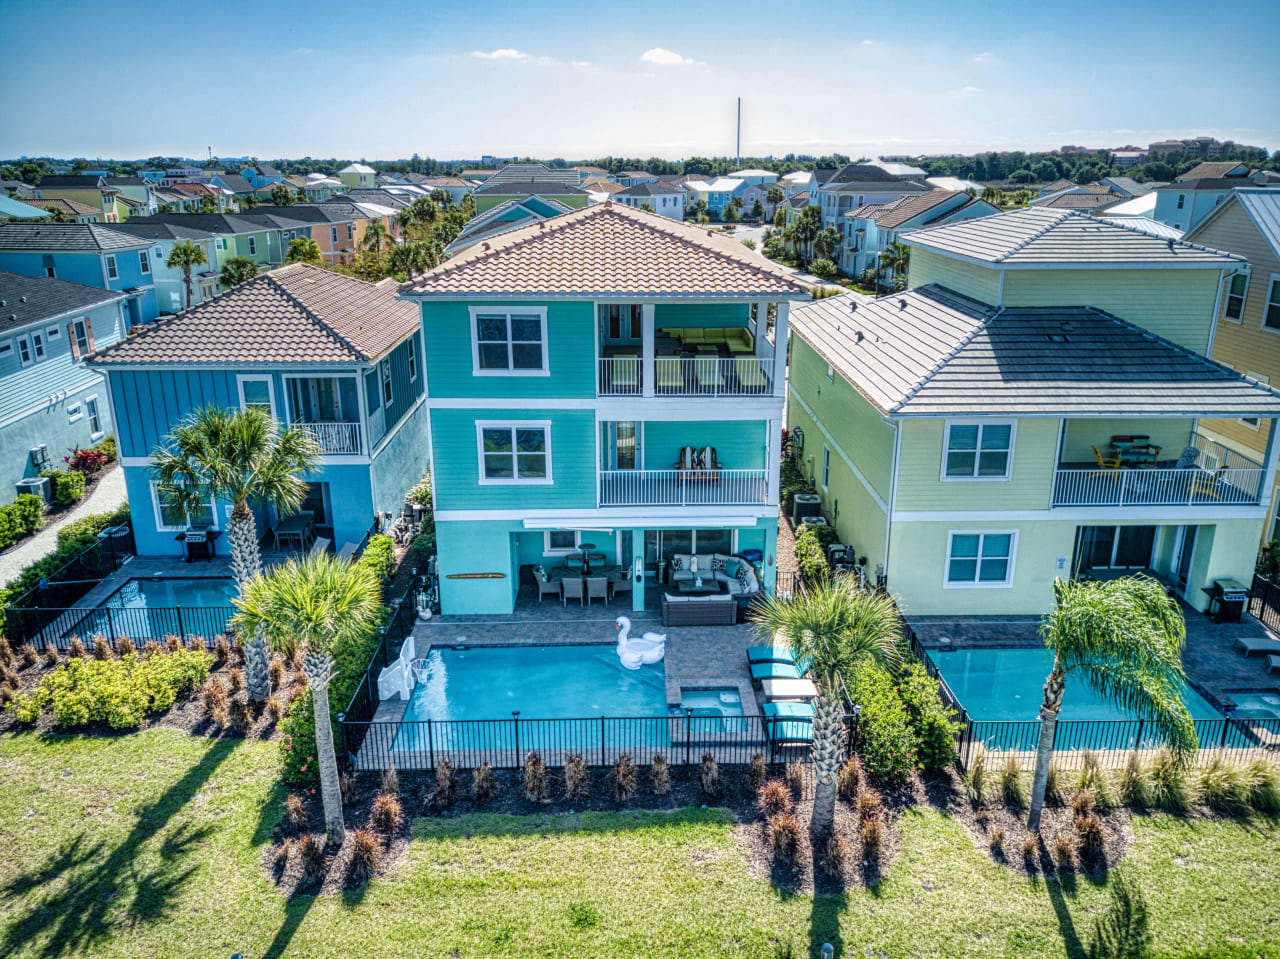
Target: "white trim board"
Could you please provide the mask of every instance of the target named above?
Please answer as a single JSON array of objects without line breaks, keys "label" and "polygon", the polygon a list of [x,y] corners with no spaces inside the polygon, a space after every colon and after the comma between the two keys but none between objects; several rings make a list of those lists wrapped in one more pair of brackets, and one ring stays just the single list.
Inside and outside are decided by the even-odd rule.
[{"label": "white trim board", "polygon": [[591,528],[654,528],[658,527],[687,528],[700,525],[719,526],[754,526],[758,520],[778,517],[775,504],[770,506],[745,508],[735,512],[732,508],[685,508],[678,514],[655,513],[652,508],[589,508],[562,510],[546,509],[437,510],[434,516],[438,522],[521,521],[526,529],[560,529],[568,527]]},{"label": "white trim board", "polygon": [[710,397],[688,396],[654,397],[629,396],[621,397],[584,397],[578,398],[519,396],[502,398],[484,397],[428,397],[424,400],[431,409],[500,410],[527,409],[535,413],[546,410],[597,410],[603,420],[650,420],[673,421],[698,420],[755,420],[780,419],[784,404],[782,395],[769,396],[738,396]]},{"label": "white trim board", "polygon": [[1194,524],[1217,519],[1250,519],[1265,516],[1266,506],[1209,506],[1205,507],[1089,507],[1007,511],[993,510],[951,511],[894,511],[891,522],[907,523],[1016,521],[1087,521],[1098,525],[1133,524]]}]

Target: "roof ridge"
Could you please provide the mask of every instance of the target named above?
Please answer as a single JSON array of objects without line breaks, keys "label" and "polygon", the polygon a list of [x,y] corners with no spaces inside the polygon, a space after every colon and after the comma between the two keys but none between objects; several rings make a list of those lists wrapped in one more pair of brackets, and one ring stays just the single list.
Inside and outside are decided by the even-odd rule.
[{"label": "roof ridge", "polygon": [[[1005,312],[1005,308],[1001,306],[987,313],[977,325],[913,383],[902,396],[887,412],[891,414],[900,411],[924,386],[944,366],[948,363],[981,332],[986,329],[993,320]],[[929,288],[948,289],[935,283],[931,283],[917,289],[905,292],[915,292]]]},{"label": "roof ridge", "polygon": [[[1052,222],[1047,224],[1041,229],[995,258],[993,262],[1002,262],[1022,250],[1032,242],[1041,238],[1052,229],[1064,222],[1068,218],[1077,214],[1072,211],[1068,210],[1056,216]],[[1019,213],[1020,211],[1009,211],[1013,213]]]},{"label": "roof ridge", "polygon": [[[271,279],[273,286],[287,299],[292,303],[314,324],[323,332],[364,362],[370,362],[371,358],[341,334],[325,320],[304,304],[280,282],[280,278],[273,274],[288,271],[292,268],[310,268],[302,271],[307,273],[312,269],[318,269],[325,273],[332,273],[322,268],[300,262],[287,265],[276,271],[271,271],[264,275]],[[330,274],[338,277],[343,274]],[[350,277],[359,281],[359,278]]]},{"label": "roof ridge", "polygon": [[[1162,240],[1171,247],[1175,244],[1188,247],[1199,251],[1217,254],[1247,262],[1247,258],[1235,253],[1215,249],[1190,242],[1182,238],[1178,239],[1157,237],[1147,232],[1117,221],[1123,218],[1102,218],[1111,226],[1131,232],[1135,234]],[[1212,210],[1210,215],[1226,207],[1226,202]],[[1227,201],[1233,200],[1235,196],[1228,196]]]}]

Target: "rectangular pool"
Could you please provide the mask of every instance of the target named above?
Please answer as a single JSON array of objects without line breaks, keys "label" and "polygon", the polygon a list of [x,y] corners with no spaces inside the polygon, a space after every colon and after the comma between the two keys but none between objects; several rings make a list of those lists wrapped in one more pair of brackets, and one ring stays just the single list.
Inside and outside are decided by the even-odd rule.
[{"label": "rectangular pool", "polygon": [[181,606],[188,607],[231,607],[231,599],[237,595],[235,580],[228,577],[152,577],[130,579],[99,605],[117,608],[165,608]]},{"label": "rectangular pool", "polygon": [[[391,748],[397,750],[517,748],[517,724],[510,721],[519,712],[519,749],[573,749],[597,746],[603,736],[607,744],[640,742],[657,746],[668,743],[665,671],[661,662],[630,670],[622,667],[613,644],[433,648],[425,660]],[[549,723],[545,720],[585,720],[580,723]],[[618,717],[600,723],[600,717]]]},{"label": "rectangular pool", "polygon": [[746,730],[741,694],[735,687],[681,687],[681,707],[672,707],[673,715],[687,715],[691,717],[689,725],[691,734],[719,732],[741,733]]},{"label": "rectangular pool", "polygon": [[95,635],[126,636],[135,640],[162,639],[169,635],[197,635],[212,637],[225,634],[227,621],[234,612],[231,601],[238,593],[234,578],[226,577],[136,577],[128,580],[99,605],[62,633],[66,636],[78,635],[86,639]]}]

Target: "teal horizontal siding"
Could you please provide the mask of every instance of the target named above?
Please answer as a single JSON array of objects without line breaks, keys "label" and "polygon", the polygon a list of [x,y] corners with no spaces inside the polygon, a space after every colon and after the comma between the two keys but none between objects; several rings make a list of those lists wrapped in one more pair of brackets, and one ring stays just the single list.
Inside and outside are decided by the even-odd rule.
[{"label": "teal horizontal siding", "polygon": [[707,304],[658,304],[655,308],[655,326],[660,329],[689,327],[718,328],[725,327],[746,326],[750,316],[750,304],[714,303]]},{"label": "teal horizontal siding", "polygon": [[677,463],[682,446],[693,446],[699,449],[708,446],[714,447],[721,467],[727,469],[764,469],[766,460],[766,421],[653,421],[644,423],[644,468],[651,470],[671,469]]},{"label": "teal horizontal siding", "polygon": [[[528,409],[478,410],[434,409],[431,414],[431,447],[434,452],[433,473],[437,508],[450,510],[487,509],[594,508],[596,504],[594,412]],[[479,456],[475,423],[479,421],[547,420],[551,422],[552,483],[480,485]]]}]

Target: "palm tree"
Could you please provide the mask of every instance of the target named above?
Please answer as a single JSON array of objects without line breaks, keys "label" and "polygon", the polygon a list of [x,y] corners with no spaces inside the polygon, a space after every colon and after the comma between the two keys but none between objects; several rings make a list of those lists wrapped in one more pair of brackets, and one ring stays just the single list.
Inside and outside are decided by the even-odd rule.
[{"label": "palm tree", "polygon": [[388,230],[380,219],[373,219],[368,224],[363,241],[365,248],[376,253],[380,253],[388,238]]},{"label": "palm tree", "polygon": [[881,264],[892,273],[895,278],[902,278],[904,282],[909,268],[910,249],[902,243],[896,242],[887,247],[881,257]]},{"label": "palm tree", "polygon": [[192,304],[192,286],[191,277],[193,267],[206,264],[208,260],[203,247],[195,245],[188,240],[174,245],[164,264],[170,268],[178,268],[182,270],[186,295],[186,305],[188,309]]},{"label": "palm tree", "polygon": [[208,194],[204,194],[200,196],[199,205],[199,213],[218,213],[218,205],[214,198]]},{"label": "palm tree", "polygon": [[432,191],[429,196],[430,200],[439,206],[445,208],[451,207],[454,198],[450,192],[442,188],[437,188]]},{"label": "palm tree", "polygon": [[285,262],[290,263],[300,262],[314,264],[320,264],[322,260],[321,250],[315,240],[309,237],[297,237],[291,241],[286,251]]},{"label": "palm tree", "polygon": [[232,258],[225,263],[220,273],[220,279],[223,286],[229,289],[255,277],[258,272],[258,266],[254,261],[246,257],[237,256]]},{"label": "palm tree", "polygon": [[814,241],[820,231],[820,216],[808,215],[808,211],[815,208],[809,207],[797,220],[795,224],[791,227],[792,239],[795,245],[797,257],[802,264],[808,260],[809,245]]},{"label": "palm tree", "polygon": [[333,669],[332,651],[338,645],[374,630],[381,608],[380,587],[372,570],[363,564],[353,564],[321,552],[290,560],[253,579],[234,602],[238,609],[232,621],[239,632],[265,636],[272,649],[287,653],[303,651],[303,669],[312,696],[317,760],[328,842],[341,844],[345,835],[329,702],[329,685]]},{"label": "palm tree", "polygon": [[1035,832],[1039,827],[1055,733],[1067,676],[1072,672],[1102,697],[1136,715],[1183,760],[1198,748],[1195,727],[1181,695],[1185,678],[1180,655],[1185,641],[1185,623],[1175,600],[1168,597],[1163,586],[1149,577],[1137,575],[1104,582],[1054,581],[1055,605],[1041,626],[1041,638],[1054,655],[1053,667],[1045,683],[1028,829]]},{"label": "palm tree", "polygon": [[780,633],[785,636],[798,661],[809,660],[809,674],[820,690],[814,714],[812,754],[817,779],[812,824],[814,835],[823,835],[833,827],[837,774],[843,759],[841,744],[844,722],[844,705],[839,695],[842,674],[864,656],[882,663],[896,663],[902,625],[895,603],[887,594],[860,588],[849,575],[837,575],[832,581],[804,590],[789,602],[772,595],[755,605],[750,613],[757,632],[770,639]]},{"label": "palm tree", "polygon": [[840,233],[833,227],[827,227],[819,231],[813,242],[814,253],[817,258],[834,259],[834,255],[840,244]]},{"label": "palm tree", "polygon": [[[261,572],[261,557],[252,505],[269,505],[285,516],[298,510],[307,494],[308,484],[295,475],[313,469],[321,456],[319,447],[313,435],[294,426],[281,430],[263,409],[228,410],[212,406],[200,408],[181,421],[152,453],[151,471],[161,495],[193,515],[207,508],[211,501],[226,500],[233,504],[227,526],[232,572],[241,591]],[[241,637],[245,652],[246,684],[253,700],[264,701],[269,692],[267,655],[260,636]]]},{"label": "palm tree", "polygon": [[282,207],[292,205],[295,201],[295,197],[293,191],[283,183],[278,182],[273,184],[270,190],[270,195],[273,203],[277,206]]},{"label": "palm tree", "polygon": [[50,215],[51,222],[58,223],[67,223],[73,220],[64,210],[56,206],[51,205],[44,208]]}]

